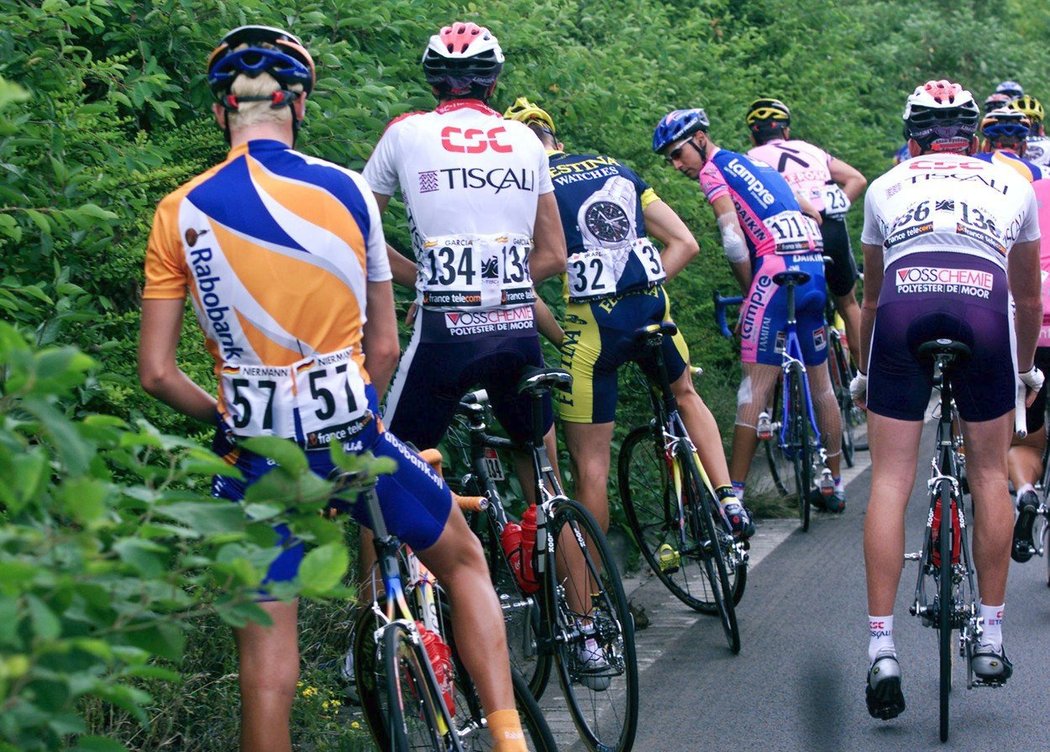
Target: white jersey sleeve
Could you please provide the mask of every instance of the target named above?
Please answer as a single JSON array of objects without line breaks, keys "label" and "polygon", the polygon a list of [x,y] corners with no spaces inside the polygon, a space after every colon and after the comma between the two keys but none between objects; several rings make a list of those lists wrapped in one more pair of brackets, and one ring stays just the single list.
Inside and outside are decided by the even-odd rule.
[{"label": "white jersey sleeve", "polygon": [[398,151],[397,145],[399,129],[396,120],[389,125],[377,144],[363,170],[364,177],[373,192],[387,196],[394,196],[399,189],[399,178],[395,158]]}]

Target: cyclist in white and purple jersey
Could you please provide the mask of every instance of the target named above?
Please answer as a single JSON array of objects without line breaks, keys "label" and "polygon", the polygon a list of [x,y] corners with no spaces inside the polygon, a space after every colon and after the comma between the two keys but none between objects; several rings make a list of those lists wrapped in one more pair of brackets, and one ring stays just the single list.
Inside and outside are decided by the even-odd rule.
[{"label": "cyclist in white and purple jersey", "polygon": [[[806,366],[822,366],[827,360],[827,338],[823,314],[826,300],[821,235],[816,222],[807,215],[783,177],[770,166],[717,146],[708,136],[709,120],[702,109],[674,110],[663,118],[655,129],[652,148],[685,175],[698,181],[718,221],[724,250],[745,299],[740,315],[741,357],[744,375],[738,394],[738,406],[729,473],[738,496],[743,499],[746,479],[758,442],[756,430],[759,414],[769,406],[782,361],[781,351],[787,316],[786,293],[772,281],[772,276],[791,267],[810,274],[810,280],[796,289],[797,331]],[[845,503],[840,473],[841,449],[841,419],[827,368],[808,369],[813,403],[836,485],[835,494],[823,500],[828,511],[843,511]]]},{"label": "cyclist in white and purple jersey", "polygon": [[855,362],[859,357],[859,331],[860,311],[855,294],[855,285],[859,277],[845,220],[847,210],[860,198],[867,184],[866,178],[848,163],[805,141],[791,138],[789,108],[778,99],[763,98],[756,100],[750,105],[746,118],[751,140],[755,145],[746,155],[775,167],[797,194],[805,197],[822,214],[820,229],[824,246],[824,255],[832,261],[825,268],[825,277],[836,309],[844,321],[849,349]]}]

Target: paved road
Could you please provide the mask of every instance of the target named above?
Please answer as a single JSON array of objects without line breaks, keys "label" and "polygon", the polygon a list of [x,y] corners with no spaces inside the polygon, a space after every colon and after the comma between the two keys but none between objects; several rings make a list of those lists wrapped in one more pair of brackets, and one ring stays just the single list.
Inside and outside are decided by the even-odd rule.
[{"label": "paved road", "polygon": [[[641,669],[641,709],[636,751],[706,750],[779,752],[959,750],[1040,751],[1050,746],[1046,709],[1050,691],[1050,591],[1045,582],[1046,562],[1040,558],[1011,568],[1004,633],[1015,668],[1014,678],[1002,689],[965,690],[960,666],[952,702],[951,738],[942,746],[937,738],[937,635],[907,613],[916,575],[914,563],[905,568],[896,609],[897,642],[903,665],[907,711],[893,722],[871,720],[864,705],[867,631],[861,532],[870,483],[870,471],[862,471],[849,482],[847,511],[841,516],[816,515],[809,533],[798,532],[793,521],[774,521],[759,528],[760,536],[744,599],[738,608],[743,648],[738,656],[730,654],[717,619],[697,616],[669,596],[655,578],[636,580],[633,599],[645,605],[653,624],[637,634]],[[908,550],[918,550],[926,505],[922,472],[910,505]],[[553,724],[566,748],[575,748],[570,724],[558,711],[557,699],[544,697]],[[932,447],[932,437],[924,438],[923,447]]]}]

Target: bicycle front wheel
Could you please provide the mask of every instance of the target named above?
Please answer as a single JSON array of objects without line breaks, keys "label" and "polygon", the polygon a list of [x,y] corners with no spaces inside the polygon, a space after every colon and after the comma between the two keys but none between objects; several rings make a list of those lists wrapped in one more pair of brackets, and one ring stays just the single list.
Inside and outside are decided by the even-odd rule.
[{"label": "bicycle front wheel", "polygon": [[566,500],[558,503],[548,528],[554,551],[548,563],[546,594],[547,613],[554,622],[556,660],[560,679],[571,714],[583,741],[594,752],[624,752],[632,747],[636,729],[638,709],[638,677],[633,623],[616,566],[611,558],[605,538],[591,514],[575,501]]},{"label": "bicycle front wheel", "polygon": [[798,512],[803,531],[809,531],[811,513],[810,494],[812,483],[813,462],[812,457],[811,429],[806,409],[801,367],[796,363],[790,366],[786,375],[786,393],[789,399],[786,450],[791,459],[796,487]]},{"label": "bicycle front wheel", "polygon": [[940,496],[941,516],[938,541],[936,543],[940,559],[938,570],[938,595],[939,607],[938,614],[939,646],[939,725],[940,741],[945,742],[948,737],[949,711],[949,698],[952,682],[953,653],[952,638],[952,618],[954,602],[952,583],[952,538],[951,529],[957,522],[952,515],[951,497],[948,482],[941,480],[937,492]]},{"label": "bicycle front wheel", "polygon": [[[727,532],[721,522],[721,513],[717,522],[714,517],[716,502],[707,491],[691,458],[678,459],[683,471],[685,505],[694,539],[699,542],[699,549],[710,591],[710,598],[716,608],[731,650],[735,655],[740,649],[740,635],[735,613],[733,593],[736,583],[743,587],[743,577],[734,571],[736,582],[730,582],[726,540]],[[731,535],[727,544],[732,544]]]},{"label": "bicycle front wheel", "polygon": [[385,684],[385,696],[386,700],[384,725],[390,744],[388,748],[397,752],[462,750],[459,740],[453,735],[441,691],[428,669],[429,659],[423,646],[404,624],[395,621],[385,627],[380,637],[382,652],[382,679]]},{"label": "bicycle front wheel", "polygon": [[[718,614],[717,605],[711,594],[699,542],[686,522],[670,476],[668,460],[662,446],[661,436],[652,427],[644,426],[632,430],[622,445],[618,463],[618,485],[626,516],[642,556],[654,574],[684,604],[701,613]],[[742,598],[747,569],[742,565],[730,573],[734,604]]]}]

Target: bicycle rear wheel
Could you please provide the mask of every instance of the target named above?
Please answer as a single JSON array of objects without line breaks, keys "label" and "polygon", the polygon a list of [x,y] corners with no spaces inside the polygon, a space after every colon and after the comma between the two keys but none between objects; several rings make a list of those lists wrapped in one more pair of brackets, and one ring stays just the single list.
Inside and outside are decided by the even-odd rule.
[{"label": "bicycle rear wheel", "polygon": [[[779,428],[771,439],[763,441],[771,478],[776,489],[782,496],[791,497],[795,496],[797,488],[794,477],[792,462],[780,444],[780,431]],[[773,391],[773,400],[770,412],[771,419],[779,423],[782,419],[782,377],[778,377],[777,384]]]},{"label": "bicycle rear wheel", "polygon": [[546,577],[547,613],[553,622],[556,658],[559,676],[572,717],[583,741],[593,752],[624,752],[633,746],[638,714],[638,678],[633,623],[616,566],[611,558],[605,538],[591,514],[574,500],[558,502],[548,528],[554,549]]},{"label": "bicycle rear wheel", "polygon": [[941,508],[939,536],[937,544],[940,560],[938,570],[938,599],[939,603],[938,616],[939,644],[939,733],[941,742],[947,741],[949,718],[949,696],[951,691],[953,658],[952,639],[953,590],[952,585],[952,540],[951,529],[957,522],[951,512],[951,498],[948,482],[942,480],[939,484],[938,491]]},{"label": "bicycle rear wheel", "polygon": [[844,349],[839,335],[833,334],[829,340],[830,346],[828,364],[832,379],[832,384],[840,410],[842,429],[842,455],[847,467],[854,467],[854,450],[855,452],[853,405],[849,387],[852,376],[848,353]]},{"label": "bicycle rear wheel", "polygon": [[802,385],[802,376],[801,367],[794,362],[789,368],[785,377],[787,381],[786,391],[789,401],[786,447],[787,453],[791,458],[799,516],[803,531],[809,530],[811,514],[810,493],[813,482],[813,461],[811,435],[811,429],[805,404],[805,392]]},{"label": "bicycle rear wheel", "polygon": [[[686,605],[700,613],[718,614],[716,600],[712,595],[704,564],[701,545],[680,510],[660,434],[651,427],[643,426],[631,431],[622,445],[618,462],[618,485],[627,519],[644,559],[652,571],[671,592]],[[729,571],[733,603],[739,603],[746,583],[746,565],[742,563]],[[725,544],[734,544],[731,538]]]},{"label": "bicycle rear wheel", "polygon": [[441,691],[428,671],[429,659],[423,646],[402,623],[394,622],[385,627],[380,637],[382,656],[381,667],[385,702],[382,726],[390,744],[386,748],[397,752],[461,750],[458,740],[450,731]]}]

